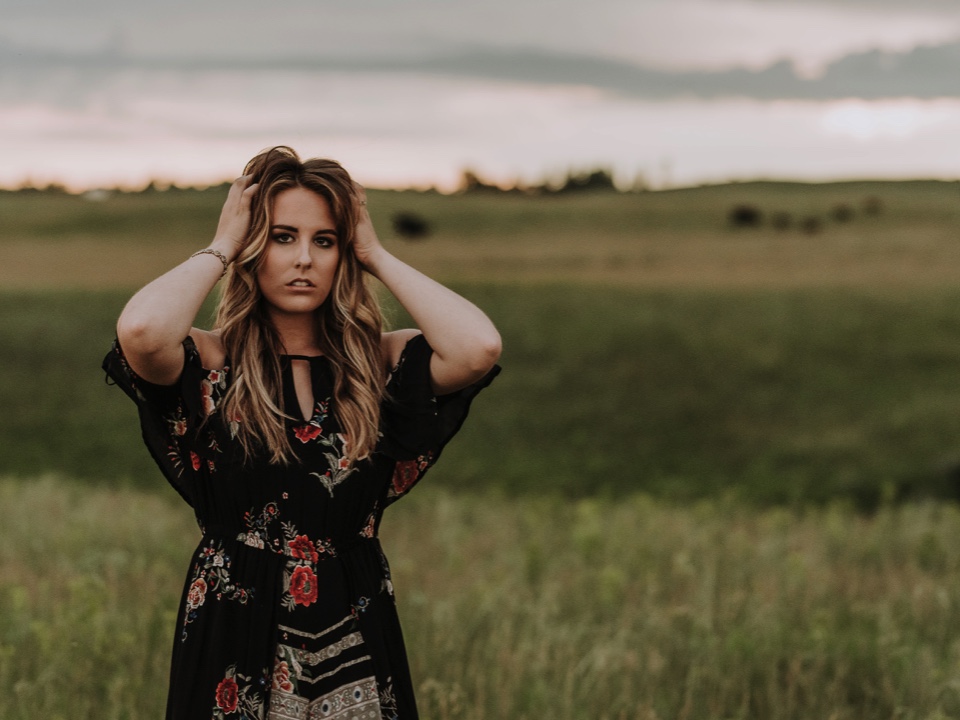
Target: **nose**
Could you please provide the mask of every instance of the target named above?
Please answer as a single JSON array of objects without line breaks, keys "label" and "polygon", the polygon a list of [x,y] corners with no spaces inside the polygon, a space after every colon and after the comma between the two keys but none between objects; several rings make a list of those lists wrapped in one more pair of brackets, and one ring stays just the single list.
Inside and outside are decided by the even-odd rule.
[{"label": "nose", "polygon": [[301,267],[309,267],[313,261],[310,252],[310,244],[309,239],[299,241],[297,245],[297,249],[296,266]]}]

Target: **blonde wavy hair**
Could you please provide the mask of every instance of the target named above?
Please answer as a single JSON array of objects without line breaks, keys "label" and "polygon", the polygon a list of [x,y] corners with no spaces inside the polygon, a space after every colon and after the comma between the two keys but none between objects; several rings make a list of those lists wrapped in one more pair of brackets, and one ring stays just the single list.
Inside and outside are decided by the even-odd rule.
[{"label": "blonde wavy hair", "polygon": [[348,171],[332,160],[316,159],[301,161],[293,149],[281,145],[260,153],[247,164],[244,174],[260,185],[252,204],[247,243],[228,271],[214,320],[231,366],[232,382],[220,406],[223,419],[232,425],[247,458],[265,449],[274,463],[288,464],[294,456],[284,425],[280,355],[284,350],[279,336],[270,319],[256,278],[269,241],[274,198],[285,190],[298,187],[313,191],[327,201],[336,226],[339,258],[330,295],[316,313],[316,324],[320,346],[329,360],[334,378],[333,408],[347,442],[344,452],[352,463],[370,456],[377,442],[385,370],[381,354],[382,314],[375,294],[367,287],[363,270],[352,248],[361,207]]}]

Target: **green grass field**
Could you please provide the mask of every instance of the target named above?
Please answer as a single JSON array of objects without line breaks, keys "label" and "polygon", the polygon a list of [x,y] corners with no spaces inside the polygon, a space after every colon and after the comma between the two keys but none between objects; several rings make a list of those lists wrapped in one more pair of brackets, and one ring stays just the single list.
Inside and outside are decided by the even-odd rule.
[{"label": "green grass field", "polygon": [[[503,375],[476,402],[470,419],[426,484],[393,511],[384,526],[424,717],[474,719],[943,718],[960,716],[960,616],[957,605],[960,472],[960,184],[922,182],[815,185],[758,183],[641,194],[576,194],[559,197],[371,192],[371,206],[390,250],[453,286],[489,312],[504,335]],[[196,535],[191,513],[165,484],[140,442],[133,405],[99,371],[118,313],[133,290],[206,243],[225,193],[217,189],[118,195],[99,203],[68,195],[0,193],[0,474],[0,690],[0,718],[148,718],[161,716],[177,596]],[[726,215],[737,202],[823,221],[821,232],[730,227]],[[433,235],[415,243],[394,238],[389,219],[396,210],[417,211],[433,225]],[[849,223],[829,218],[839,202],[855,209]],[[880,215],[862,212],[867,197],[880,198]],[[388,303],[388,314],[401,326],[404,313]]]},{"label": "green grass field", "polygon": [[[761,718],[765,720],[947,718],[960,714],[957,668],[960,661],[960,562],[952,550],[960,541],[960,515],[955,507],[926,504],[884,509],[867,519],[839,506],[801,514],[778,509],[755,512],[733,503],[702,502],[683,510],[637,496],[616,501],[543,499],[523,501],[420,488],[387,514],[382,536],[391,560],[422,716],[436,720],[538,719],[572,720]],[[7,720],[119,720],[161,717],[169,655],[185,560],[198,537],[188,512],[151,492],[105,490],[47,478],[0,481],[0,500],[8,511],[0,528],[0,688],[0,716]]]},{"label": "green grass field", "polygon": [[[844,498],[867,510],[887,500],[926,496],[954,498],[960,493],[960,377],[956,370],[960,341],[960,291],[922,289],[911,297],[870,295],[835,289],[776,292],[659,291],[556,285],[458,285],[493,316],[504,334],[503,375],[477,402],[473,416],[437,471],[434,484],[475,491],[494,490],[514,495],[556,493],[569,497],[646,493],[676,501],[728,495],[759,504],[819,502]],[[6,294],[0,302],[0,405],[11,410],[0,415],[0,468],[23,477],[48,472],[116,485],[159,487],[164,483],[141,445],[133,407],[120,391],[107,387],[99,367],[126,293],[84,291],[56,292]]]},{"label": "green grass field", "polygon": [[[960,184],[943,182],[843,183],[821,185],[754,183],[639,194],[591,193],[537,197],[508,194],[438,195],[434,193],[370,192],[371,213],[389,248],[431,276],[471,282],[570,282],[652,288],[782,289],[792,287],[851,287],[866,291],[934,284],[938,286],[960,282]],[[0,272],[0,287],[11,289],[135,289],[207,243],[214,229],[225,190],[117,194],[104,202],[92,202],[77,196],[33,193],[0,193],[0,245],[5,253]],[[814,215],[825,223],[821,233],[808,236],[795,228],[781,233],[770,228],[735,230],[726,220],[731,206],[750,203],[766,213],[788,212],[795,222]],[[395,239],[390,220],[400,210],[421,214],[434,230],[428,240],[407,243]],[[836,223],[828,217],[837,204],[849,204],[855,215],[849,223]],[[879,215],[865,215],[861,209],[867,198],[878,198],[883,210]]]},{"label": "green grass field", "polygon": [[[727,494],[758,503],[822,502],[842,496],[867,509],[885,500],[925,496],[956,498],[960,492],[960,388],[954,369],[960,341],[960,198],[954,183],[856,183],[831,185],[749,184],[662,193],[573,195],[554,197],[484,194],[445,197],[434,194],[378,192],[370,198],[387,243],[397,254],[453,283],[490,313],[504,333],[506,372],[480,401],[462,439],[452,446],[436,481],[450,487],[577,496],[642,492],[678,500]],[[13,250],[0,307],[0,403],[11,411],[0,416],[0,471],[31,475],[46,472],[142,487],[157,485],[159,476],[140,447],[132,415],[120,393],[104,389],[97,369],[121,306],[133,289],[204,243],[215,220],[222,190],[118,194],[103,203],[57,194],[0,193],[0,247]],[[819,234],[729,227],[729,208],[744,202],[799,218],[817,212],[827,223]],[[392,237],[389,219],[400,208],[422,214],[436,230],[428,240],[407,243]],[[847,224],[825,220],[838,202],[855,209]],[[883,212],[868,217],[859,209],[867,197],[879,198]]]}]

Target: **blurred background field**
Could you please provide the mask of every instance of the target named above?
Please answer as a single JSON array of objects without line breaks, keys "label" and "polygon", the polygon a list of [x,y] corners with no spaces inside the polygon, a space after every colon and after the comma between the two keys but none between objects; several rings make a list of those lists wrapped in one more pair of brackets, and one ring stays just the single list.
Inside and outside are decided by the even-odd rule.
[{"label": "blurred background field", "polygon": [[[746,183],[659,192],[580,192],[567,194],[370,192],[375,219],[390,250],[470,297],[493,317],[504,336],[503,375],[478,399],[469,422],[425,485],[391,512],[383,526],[425,718],[934,718],[960,713],[960,596],[955,556],[960,490],[960,184],[944,182],[834,184]],[[160,717],[180,582],[197,535],[190,512],[167,487],[140,442],[134,408],[118,390],[106,387],[99,367],[123,303],[136,288],[206,243],[224,196],[223,188],[79,196],[53,192],[0,193],[0,478],[5,517],[0,529],[0,718]],[[399,212],[417,215],[430,227],[427,237],[407,240],[391,228]],[[738,205],[760,211],[757,226],[730,221]],[[403,313],[387,301],[392,323],[404,325]]]},{"label": "blurred background field", "polygon": [[[425,272],[448,281],[568,283],[677,290],[844,287],[891,293],[901,286],[943,285],[960,281],[960,251],[955,235],[960,222],[960,183],[940,181],[815,183],[753,182],[653,192],[586,191],[530,195],[520,192],[481,191],[450,195],[427,192],[373,191],[371,205],[375,224],[390,243],[392,219],[401,211],[426,219],[431,236],[423,242],[393,242],[391,248]],[[6,262],[0,265],[0,287],[7,289],[135,289],[190,253],[210,234],[226,189],[214,188],[202,191],[177,189],[131,193],[101,191],[80,195],[52,192],[0,192],[0,236]],[[750,233],[727,222],[730,210],[743,204],[762,212],[761,226]],[[802,224],[814,220],[817,232],[805,232]],[[787,228],[776,229],[777,215],[783,215]]]},{"label": "blurred background field", "polygon": [[[389,248],[416,266],[454,286],[490,313],[505,336],[504,374],[484,397],[463,438],[453,445],[437,483],[459,489],[574,496],[642,493],[677,500],[731,495],[753,504],[823,502],[842,498],[866,510],[888,499],[960,497],[960,388],[956,371],[960,334],[960,184],[919,182],[815,185],[761,183],[650,193],[587,192],[532,197],[514,193],[374,193],[370,201]],[[203,244],[223,199],[223,189],[117,194],[99,201],[57,193],[0,193],[0,245],[6,255],[0,338],[5,370],[0,377],[0,404],[17,410],[0,416],[1,470],[23,476],[52,472],[120,485],[154,488],[159,476],[140,444],[125,397],[105,389],[97,365],[109,346],[115,320],[132,291]],[[429,236],[414,240],[399,238],[390,223],[399,211],[416,215],[428,225]],[[758,226],[735,226],[729,216],[733,208],[747,205],[762,213]],[[779,230],[770,223],[776,213],[789,213],[793,226]],[[797,227],[809,215],[821,219],[815,234]],[[837,206],[849,209],[850,219],[834,220]],[[388,304],[395,325],[405,320]]]}]

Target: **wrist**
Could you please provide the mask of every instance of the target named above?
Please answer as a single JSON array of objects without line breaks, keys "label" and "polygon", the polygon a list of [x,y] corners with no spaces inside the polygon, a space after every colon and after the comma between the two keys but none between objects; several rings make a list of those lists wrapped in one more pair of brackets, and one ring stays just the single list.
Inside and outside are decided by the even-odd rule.
[{"label": "wrist", "polygon": [[365,270],[376,278],[380,279],[383,268],[394,257],[381,246],[378,246],[365,255],[361,262]]},{"label": "wrist", "polygon": [[236,243],[232,240],[227,238],[215,237],[213,241],[208,245],[207,249],[214,250],[223,255],[226,259],[228,263],[232,263],[236,258],[239,253],[239,249]]},{"label": "wrist", "polygon": [[218,250],[210,247],[194,252],[190,257],[191,258],[208,255],[216,259],[222,266],[221,278],[225,275],[229,266],[229,261],[225,255]]}]

